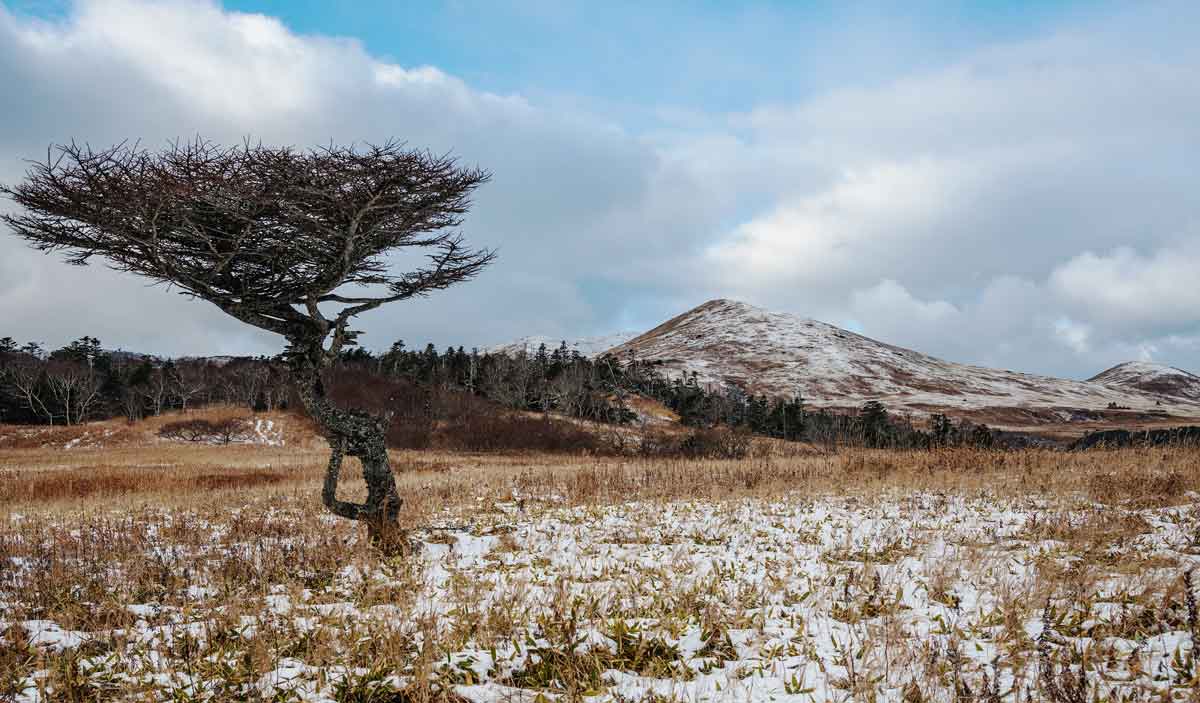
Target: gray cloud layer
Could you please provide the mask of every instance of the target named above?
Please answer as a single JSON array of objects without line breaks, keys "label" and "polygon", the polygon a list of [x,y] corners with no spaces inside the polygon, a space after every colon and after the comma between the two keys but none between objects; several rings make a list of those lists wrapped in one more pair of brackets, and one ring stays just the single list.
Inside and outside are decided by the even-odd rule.
[{"label": "gray cloud layer", "polygon": [[[1195,160],[1200,151],[1200,58],[1182,29],[1200,17],[1189,5],[1168,13],[1116,17],[1031,42],[982,50],[963,61],[882,85],[820,94],[798,104],[765,106],[732,115],[662,114],[659,129],[635,134],[600,115],[480,91],[432,67],[399,67],[371,57],[352,41],[296,35],[271,18],[230,13],[206,2],[80,2],[63,23],[42,24],[0,12],[0,63],[9,105],[0,115],[0,179],[11,183],[48,143],[74,137],[101,144],[132,137],[154,144],[195,134],[229,142],[246,136],[299,145],[396,137],[491,168],[496,179],[481,192],[465,230],[473,242],[501,248],[501,262],[476,282],[426,301],[381,310],[363,321],[368,346],[382,347],[393,339],[479,344],[535,333],[573,335],[648,324],[712,296],[725,296],[847,324],[878,338],[963,361],[1084,377],[1126,358],[1150,358],[1200,370],[1200,211],[1195,193]],[[274,352],[279,341],[246,330],[211,307],[96,267],[69,268],[0,237],[0,333],[61,344],[69,334],[95,334],[109,344],[167,353]]]}]

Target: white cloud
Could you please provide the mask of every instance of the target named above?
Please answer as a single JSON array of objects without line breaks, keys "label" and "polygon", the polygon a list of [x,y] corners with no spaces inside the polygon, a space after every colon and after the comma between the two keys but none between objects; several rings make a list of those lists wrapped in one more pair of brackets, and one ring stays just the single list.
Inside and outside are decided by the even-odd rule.
[{"label": "white cloud", "polygon": [[1075,309],[1082,310],[1092,318],[1127,329],[1143,330],[1166,327],[1179,328],[1194,327],[1200,320],[1200,287],[1197,283],[1197,275],[1200,270],[1200,239],[1142,254],[1129,247],[1119,247],[1105,254],[1084,252],[1055,269],[1050,279],[1053,290]]},{"label": "white cloud", "polygon": [[[598,110],[563,109],[569,101],[487,93],[434,66],[399,66],[372,56],[356,41],[297,34],[274,18],[230,12],[206,0],[82,0],[62,22],[38,23],[0,11],[0,70],[9,99],[0,115],[0,181],[19,178],[22,159],[44,153],[46,144],[74,137],[101,144],[138,136],[151,145],[196,134],[227,142],[248,136],[298,146],[396,138],[494,170],[464,228],[473,243],[500,247],[500,262],[475,282],[424,302],[378,311],[363,322],[368,345],[383,346],[393,339],[482,344],[527,334],[609,331],[721,295],[832,321],[855,319],[869,335],[957,360],[1081,376],[1143,353],[1186,368],[1200,369],[1200,290],[1189,277],[1200,262],[1200,243],[1186,237],[1200,218],[1193,157],[1200,149],[1200,52],[1185,29],[1200,20],[1196,5],[1176,4],[1172,13],[1133,11],[1031,41],[981,48],[962,60],[875,85],[869,80],[787,104],[749,106],[735,116],[651,106],[662,122],[638,135]],[[273,351],[279,341],[249,332],[211,307],[97,268],[71,269],[0,236],[0,333],[62,344],[69,334],[95,334],[109,343],[171,353],[220,350]]]},{"label": "white cloud", "polygon": [[877,321],[887,319],[895,320],[897,324],[907,325],[914,323],[920,324],[951,325],[960,314],[955,306],[943,300],[923,301],[916,298],[906,289],[894,280],[886,279],[871,288],[854,291],[851,295],[850,307],[857,317]]},{"label": "white cloud", "polygon": [[1063,317],[1054,322],[1054,332],[1058,341],[1077,353],[1084,353],[1090,351],[1089,339],[1091,332],[1089,325]]},{"label": "white cloud", "polygon": [[[1095,366],[1154,345],[1158,354],[1184,366],[1200,367],[1200,357],[1171,340],[1200,332],[1200,287],[1185,284],[1200,263],[1196,248],[1177,239],[1200,215],[1192,184],[1193,155],[1200,145],[1200,86],[1192,78],[1200,64],[1196,48],[1175,31],[1180,16],[1147,15],[1125,16],[1034,41],[984,49],[958,63],[875,87],[836,91],[792,105],[772,105],[748,111],[734,119],[748,150],[774,150],[789,155],[792,170],[778,167],[772,174],[826,174],[805,180],[731,227],[698,258],[727,286],[755,302],[832,320],[855,319],[867,334],[961,360],[1087,376]],[[958,312],[930,325],[929,310]],[[1195,18],[1195,7],[1175,6],[1178,11]]]},{"label": "white cloud", "polygon": [[[675,253],[696,220],[672,216],[680,201],[700,202],[683,167],[666,163],[650,145],[597,116],[539,108],[523,98],[481,92],[433,67],[403,67],[373,58],[356,41],[295,34],[274,18],[230,12],[204,0],[84,0],[60,23],[21,20],[0,8],[0,71],[11,99],[0,113],[0,181],[19,179],[25,159],[45,153],[46,145],[74,138],[101,145],[135,137],[151,147],[197,134],[228,143],[248,137],[298,146],[397,139],[494,170],[494,180],[480,191],[463,231],[474,244],[500,248],[500,261],[482,277],[459,291],[373,313],[363,323],[366,343],[379,348],[397,337],[480,345],[543,329],[598,328],[613,311],[581,299],[581,277],[629,276],[628,258],[654,249]],[[214,346],[246,345],[245,352],[278,350],[279,340],[247,331],[206,304],[187,300],[101,268],[67,269],[55,258],[32,254],[11,236],[0,238],[0,260],[20,270],[25,287],[0,296],[0,315],[9,334],[63,344],[69,335],[94,334],[108,343],[163,353],[195,352]]]},{"label": "white cloud", "polygon": [[922,225],[939,220],[951,203],[945,197],[962,175],[950,164],[922,160],[908,164],[880,163],[864,169],[847,171],[827,190],[805,196],[737,227],[728,238],[712,247],[707,254],[713,271],[739,281],[752,280],[758,285],[793,284],[828,284],[838,281],[857,280],[892,269],[897,253],[924,248]]}]

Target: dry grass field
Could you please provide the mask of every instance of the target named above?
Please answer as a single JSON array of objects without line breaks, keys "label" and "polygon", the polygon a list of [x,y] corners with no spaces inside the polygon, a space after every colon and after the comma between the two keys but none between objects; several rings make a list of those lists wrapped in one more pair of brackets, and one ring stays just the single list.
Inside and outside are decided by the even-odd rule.
[{"label": "dry grass field", "polygon": [[0,455],[0,700],[31,701],[806,701],[1195,701],[1198,672],[1191,645],[1199,627],[1191,570],[1200,557],[1200,455],[1195,449],[1127,450],[1089,453],[952,451],[913,453],[764,449],[751,459],[725,462],[411,452],[393,454],[414,551],[405,558],[383,559],[371,552],[357,526],[326,515],[317,499],[326,455],[298,419],[270,416],[276,441],[214,446],[157,441],[153,423],[8,432]]}]

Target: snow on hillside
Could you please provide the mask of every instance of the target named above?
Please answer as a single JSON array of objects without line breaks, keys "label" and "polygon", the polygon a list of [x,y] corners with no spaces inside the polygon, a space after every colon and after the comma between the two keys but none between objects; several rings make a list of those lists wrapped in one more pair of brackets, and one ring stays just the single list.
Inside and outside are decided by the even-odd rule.
[{"label": "snow on hillside", "polygon": [[514,355],[522,353],[532,355],[536,353],[540,345],[544,344],[548,352],[552,352],[565,341],[568,347],[586,357],[596,356],[637,336],[640,332],[632,331],[624,331],[606,335],[570,339],[556,338],[538,335],[523,337],[509,343],[492,346],[486,349],[487,353]]},{"label": "snow on hillside", "polygon": [[1089,382],[1104,384],[1110,387],[1130,390],[1193,401],[1200,401],[1200,376],[1166,365],[1138,361],[1119,364],[1091,378]]},{"label": "snow on hillside", "polygon": [[639,360],[659,362],[667,376],[695,375],[700,384],[732,384],[754,393],[774,396],[799,394],[814,405],[852,407],[868,400],[881,400],[890,408],[923,412],[941,408],[969,410],[1000,407],[1055,409],[1102,409],[1111,403],[1136,409],[1176,411],[1190,416],[1200,412],[1200,395],[1179,397],[1121,384],[1068,380],[949,362],[862,336],[825,323],[791,314],[772,312],[731,300],[713,300],[670,320],[612,350],[623,357],[632,351]]}]

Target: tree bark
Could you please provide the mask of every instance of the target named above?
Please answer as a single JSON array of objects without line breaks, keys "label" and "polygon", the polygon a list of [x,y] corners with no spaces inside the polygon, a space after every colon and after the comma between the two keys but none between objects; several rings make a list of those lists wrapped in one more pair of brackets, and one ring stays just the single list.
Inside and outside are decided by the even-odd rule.
[{"label": "tree bark", "polygon": [[[321,378],[322,363],[318,360],[324,352],[319,348],[312,353],[292,356],[291,367],[299,396],[309,414],[319,426],[331,446],[331,455],[322,492],[323,503],[334,515],[366,523],[370,542],[386,555],[402,554],[408,550],[407,536],[397,522],[402,501],[398,493],[386,450],[385,438],[386,420],[365,412],[338,408],[327,398]],[[338,500],[337,491],[344,455],[359,458],[368,493],[365,502],[361,504]]]}]

